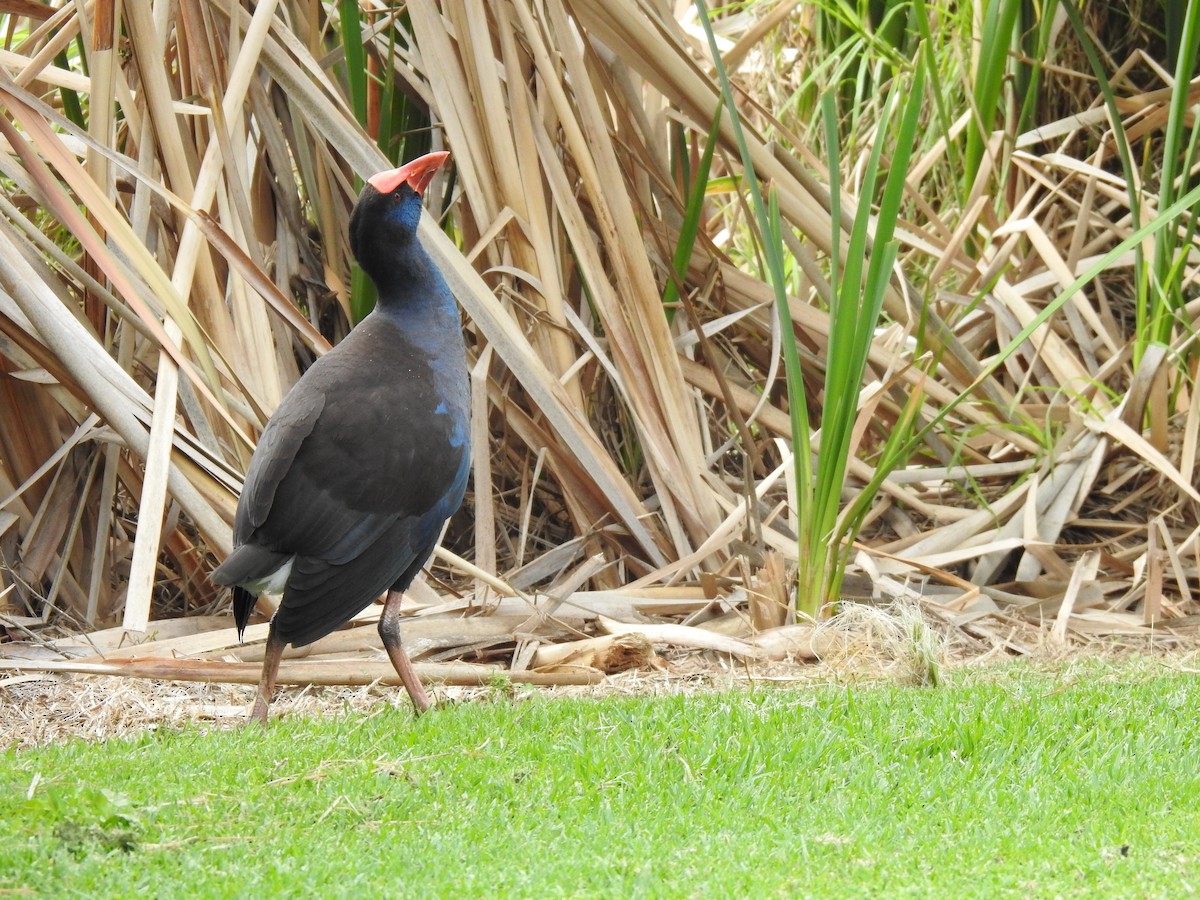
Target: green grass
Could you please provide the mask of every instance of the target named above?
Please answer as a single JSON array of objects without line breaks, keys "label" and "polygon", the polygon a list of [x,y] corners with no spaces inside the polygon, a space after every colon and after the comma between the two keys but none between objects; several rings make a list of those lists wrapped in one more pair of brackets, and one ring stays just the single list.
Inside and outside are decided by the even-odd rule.
[{"label": "green grass", "polygon": [[265,730],[165,733],[99,744],[76,744],[0,756],[0,813],[8,836],[0,843],[0,890],[63,896],[868,896],[1182,896],[1200,883],[1200,742],[1195,725],[1200,683],[1188,675],[1092,664],[1053,678],[1017,665],[986,676],[956,674],[946,689],[830,686],[663,698],[479,703],[444,709],[418,720],[400,709],[320,720],[282,719]]}]

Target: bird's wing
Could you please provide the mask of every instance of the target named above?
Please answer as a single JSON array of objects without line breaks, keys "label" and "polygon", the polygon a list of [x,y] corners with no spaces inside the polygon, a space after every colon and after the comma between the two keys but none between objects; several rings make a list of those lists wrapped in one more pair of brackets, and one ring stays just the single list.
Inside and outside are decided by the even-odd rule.
[{"label": "bird's wing", "polygon": [[248,542],[253,532],[265,523],[272,509],[277,488],[290,469],[303,442],[312,432],[325,405],[325,395],[320,392],[295,392],[295,396],[290,394],[271,417],[260,438],[245,479],[235,521],[234,538],[235,546]]},{"label": "bird's wing", "polygon": [[314,377],[304,379],[287,397],[266,428],[247,477],[243,507],[240,511],[236,539],[337,565],[345,564],[375,542],[400,519],[423,516],[447,499],[447,489],[455,490],[467,456],[466,445],[453,445],[451,418],[436,413],[438,399],[422,381],[400,393],[368,372],[346,371],[327,366]]}]

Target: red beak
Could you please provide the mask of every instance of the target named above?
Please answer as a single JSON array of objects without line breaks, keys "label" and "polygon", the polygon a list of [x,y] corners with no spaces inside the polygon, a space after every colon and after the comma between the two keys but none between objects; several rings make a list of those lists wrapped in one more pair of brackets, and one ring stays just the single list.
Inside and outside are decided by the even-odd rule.
[{"label": "red beak", "polygon": [[403,183],[407,182],[418,195],[422,195],[435,174],[450,156],[448,151],[436,151],[413,160],[398,168],[380,172],[367,179],[368,183],[381,193],[390,193]]}]

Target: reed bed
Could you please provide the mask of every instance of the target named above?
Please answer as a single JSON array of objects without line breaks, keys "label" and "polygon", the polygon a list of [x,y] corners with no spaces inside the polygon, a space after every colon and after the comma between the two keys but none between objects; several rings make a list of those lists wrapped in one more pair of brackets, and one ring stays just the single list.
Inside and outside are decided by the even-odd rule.
[{"label": "reed bed", "polygon": [[[813,544],[799,541],[797,465],[822,448],[825,371],[838,360],[830,305],[854,242],[854,213],[879,201],[863,166],[903,159],[893,245],[860,383],[851,386],[844,478],[832,488],[845,509],[871,489],[839,552],[847,568],[835,602],[908,602],[979,650],[1106,640],[1186,640],[1200,621],[1197,462],[1197,142],[1195,52],[1174,67],[1145,49],[1093,45],[1111,31],[1053,3],[1036,56],[993,51],[1000,22],[914,6],[908,44],[887,44],[888,29],[839,21],[828,8],[782,1],[713,14],[711,44],[695,6],[643,0],[412,0],[408,3],[197,0],[2,4],[0,66],[0,601],[10,668],[80,664],[160,677],[235,680],[255,663],[224,615],[229,600],[206,576],[227,550],[241,474],[265,419],[308,363],[343,335],[371,302],[344,235],[361,178],[430,147],[453,153],[453,173],[435,184],[420,234],[459,297],[471,372],[475,455],[471,493],[448,530],[430,579],[412,595],[408,639],[430,667],[480,683],[494,676],[586,682],[626,666],[654,666],[664,644],[746,661],[819,654],[821,629],[797,610],[795,570]],[[305,653],[350,684],[375,680],[374,610]],[[918,140],[902,154],[880,122],[888,92],[902,92],[925,67]],[[750,178],[768,189],[785,253],[781,310],[765,250],[769,242],[746,198]],[[1032,95],[986,79],[1015,67],[1039,76]],[[796,460],[796,404],[814,426]],[[781,347],[797,348],[790,395]],[[738,120],[721,113],[725,71]],[[819,126],[821,92],[834,115]],[[1194,35],[1198,13],[1175,25]]]}]

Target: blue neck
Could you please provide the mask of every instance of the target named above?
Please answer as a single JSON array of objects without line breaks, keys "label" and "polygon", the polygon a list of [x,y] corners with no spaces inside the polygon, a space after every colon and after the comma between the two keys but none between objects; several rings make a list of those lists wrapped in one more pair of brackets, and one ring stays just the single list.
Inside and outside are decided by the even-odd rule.
[{"label": "blue neck", "polygon": [[376,310],[428,345],[448,343],[461,348],[462,338],[458,310],[452,294],[439,270],[415,237],[394,253],[386,270],[369,274],[377,287],[378,297]]}]

